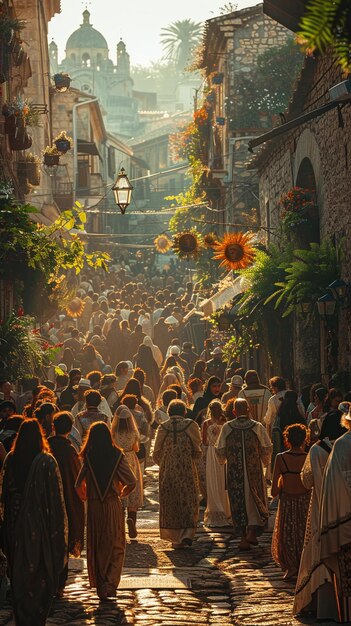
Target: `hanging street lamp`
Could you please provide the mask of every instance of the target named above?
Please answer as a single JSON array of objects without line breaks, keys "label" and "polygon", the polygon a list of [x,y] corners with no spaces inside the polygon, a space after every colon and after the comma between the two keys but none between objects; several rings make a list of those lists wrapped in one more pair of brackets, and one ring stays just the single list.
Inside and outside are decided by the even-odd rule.
[{"label": "hanging street lamp", "polygon": [[331,293],[327,293],[322,296],[317,300],[317,304],[318,312],[321,318],[326,320],[331,318],[334,315],[336,307],[336,301]]},{"label": "hanging street lamp", "polygon": [[115,201],[117,205],[120,209],[122,214],[124,215],[127,208],[130,204],[133,187],[130,182],[127,176],[123,167],[122,167],[113,187],[112,188],[115,197]]}]

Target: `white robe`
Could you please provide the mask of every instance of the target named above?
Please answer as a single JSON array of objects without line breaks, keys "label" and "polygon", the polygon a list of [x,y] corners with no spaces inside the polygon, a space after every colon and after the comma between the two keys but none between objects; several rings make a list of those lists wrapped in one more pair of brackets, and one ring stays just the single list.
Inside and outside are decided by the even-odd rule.
[{"label": "white robe", "polygon": [[333,619],[337,617],[337,609],[331,583],[332,579],[327,569],[320,559],[319,524],[319,510],[321,489],[324,471],[333,444],[326,438],[322,444],[329,449],[329,453],[324,447],[317,443],[311,447],[301,472],[301,479],[304,486],[308,489],[312,489],[310,504],[306,527],[305,540],[296,587],[293,614],[297,614],[308,607],[312,600],[312,595],[317,591],[316,619]]},{"label": "white robe", "polygon": [[[351,544],[351,432],[349,431],[336,440],[326,466],[322,485],[320,503],[320,529],[321,559],[333,574],[335,584],[337,588],[342,620],[347,621],[351,618],[351,586],[349,577],[344,575],[340,571],[341,548]],[[351,563],[347,563],[349,569]]]}]

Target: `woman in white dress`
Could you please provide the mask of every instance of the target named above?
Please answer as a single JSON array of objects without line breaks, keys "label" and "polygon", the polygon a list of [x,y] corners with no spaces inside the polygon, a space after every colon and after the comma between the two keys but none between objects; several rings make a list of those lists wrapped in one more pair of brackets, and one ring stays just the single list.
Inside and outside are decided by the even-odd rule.
[{"label": "woman in white dress", "polygon": [[212,400],[208,407],[208,419],[202,424],[202,440],[205,448],[206,460],[206,476],[207,506],[204,515],[204,526],[220,527],[232,525],[231,515],[225,477],[226,466],[219,464],[215,450],[215,446],[221,431],[223,425],[226,421],[221,402],[218,400]]},{"label": "woman in white dress", "polygon": [[115,444],[122,448],[129,465],[137,481],[135,490],[122,500],[124,506],[127,510],[128,515],[127,520],[128,532],[130,539],[135,539],[137,536],[136,524],[137,512],[143,505],[143,479],[139,461],[137,455],[140,443],[140,434],[131,410],[126,405],[120,405],[117,410],[113,419],[111,431],[113,440]]}]

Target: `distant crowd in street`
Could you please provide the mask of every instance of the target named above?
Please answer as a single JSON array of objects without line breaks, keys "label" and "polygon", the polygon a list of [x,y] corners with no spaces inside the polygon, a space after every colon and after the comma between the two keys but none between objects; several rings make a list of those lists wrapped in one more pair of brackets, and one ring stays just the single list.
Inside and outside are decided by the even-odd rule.
[{"label": "distant crowd in street", "polygon": [[22,381],[0,380],[0,489],[2,520],[1,547],[6,559],[16,625],[44,626],[55,597],[65,594],[69,556],[78,557],[85,546],[90,584],[103,602],[116,594],[122,573],[127,533],[131,541],[138,537],[138,511],[143,507],[145,469],[153,463],[159,466],[160,537],[177,550],[192,548],[202,509],[205,528],[224,528],[239,535],[238,549],[243,555],[258,545],[263,532],[273,520],[272,555],[285,579],[297,581],[293,613],[344,622],[351,620],[351,588],[348,577],[351,564],[351,395],[315,382],[295,392],[279,374],[263,385],[256,370],[243,368],[241,362],[225,360],[222,347],[200,333],[192,336],[187,321],[195,306],[192,282],[185,283],[179,268],[156,277],[142,268],[135,276],[127,265],[102,279],[98,274],[83,275],[77,295],[80,312],[62,313],[41,329],[48,342],[60,346],[57,362],[40,377],[29,377]]}]

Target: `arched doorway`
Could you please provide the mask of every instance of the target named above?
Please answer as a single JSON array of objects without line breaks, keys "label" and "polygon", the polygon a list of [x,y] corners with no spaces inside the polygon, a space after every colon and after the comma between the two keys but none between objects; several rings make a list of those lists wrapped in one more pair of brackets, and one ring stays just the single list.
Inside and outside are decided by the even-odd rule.
[{"label": "arched doorway", "polygon": [[307,201],[306,206],[307,207],[304,213],[305,221],[299,227],[299,235],[298,233],[299,245],[307,248],[310,242],[320,243],[320,220],[316,189],[316,179],[312,163],[308,157],[304,157],[300,164],[296,180],[296,186],[309,191],[310,201]]}]

